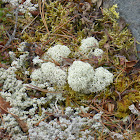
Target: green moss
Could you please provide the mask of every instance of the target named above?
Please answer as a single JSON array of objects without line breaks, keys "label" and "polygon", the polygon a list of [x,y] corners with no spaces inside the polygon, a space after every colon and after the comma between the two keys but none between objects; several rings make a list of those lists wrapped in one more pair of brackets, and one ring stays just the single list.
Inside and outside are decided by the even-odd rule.
[{"label": "green moss", "polygon": [[116,8],[118,7],[116,3],[115,5],[114,5],[110,8],[109,9],[110,13],[111,11],[113,15],[118,19],[119,19],[119,13],[116,12]]},{"label": "green moss", "polygon": [[134,93],[131,92],[129,93],[122,98],[120,102],[119,100],[117,103],[117,111],[116,116],[121,118],[121,117],[125,118],[124,117],[128,116],[128,114],[130,114],[129,106],[133,104],[134,103],[138,102],[140,99],[140,94],[138,92]]},{"label": "green moss", "polygon": [[133,47],[134,49],[134,37],[133,39],[131,32],[126,28],[128,27],[125,27],[122,29],[118,22],[119,15],[120,14],[115,11],[115,8],[117,8],[117,5],[115,5],[109,9],[103,9],[103,16],[100,20],[99,18],[98,21],[96,25],[95,26],[95,30],[99,32],[104,31],[104,33],[102,37],[101,38],[100,43],[99,41],[100,47],[102,47],[103,49],[104,44],[108,41],[110,46],[114,48],[117,52],[118,51],[123,49],[128,50],[128,49]]},{"label": "green moss", "polygon": [[[131,78],[125,76],[125,72],[124,74],[122,74],[118,77],[117,78],[115,84],[115,91],[119,94],[116,96],[117,106],[117,111],[116,116],[119,117],[125,117],[130,114],[129,106],[133,104],[138,102],[140,99],[140,95],[139,88],[140,90],[139,78],[137,77],[133,77],[133,79],[129,79]],[[117,98],[119,95],[120,97],[117,100]]]}]

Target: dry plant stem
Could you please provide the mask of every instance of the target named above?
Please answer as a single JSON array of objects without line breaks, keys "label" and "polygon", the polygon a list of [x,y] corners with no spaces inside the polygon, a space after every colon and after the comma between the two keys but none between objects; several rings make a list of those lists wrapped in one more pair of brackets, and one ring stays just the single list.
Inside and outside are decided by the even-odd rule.
[{"label": "dry plant stem", "polygon": [[59,65],[61,64],[56,61],[50,56],[49,57],[51,60],[52,58],[52,61],[48,60],[41,59],[44,61],[51,62],[58,66],[61,66]]},{"label": "dry plant stem", "polygon": [[48,33],[49,34],[50,34],[46,21],[44,15],[44,6],[45,2],[43,0],[43,5],[41,7],[41,0],[39,0],[38,3],[41,17],[45,27]]},{"label": "dry plant stem", "polygon": [[[96,110],[97,112],[100,112],[100,110],[103,110],[101,108],[98,107],[98,109],[94,107],[92,105],[89,106],[89,108]],[[105,114],[102,115],[103,118],[109,122],[111,121],[105,116]],[[109,113],[110,115],[113,115]],[[86,107],[87,105],[85,104]],[[97,104],[96,104],[97,107]],[[99,109],[99,110],[98,110]],[[106,111],[107,112],[107,111]]]},{"label": "dry plant stem", "polygon": [[125,70],[121,70],[121,71],[116,78],[115,80],[116,84],[119,77],[124,71]]},{"label": "dry plant stem", "polygon": [[62,31],[72,36],[73,38],[73,39],[77,41],[76,37],[72,34],[65,30]]},{"label": "dry plant stem", "polygon": [[43,119],[39,121],[39,122],[34,125],[37,126],[38,126],[40,122],[41,122],[50,117],[52,114],[49,115]]},{"label": "dry plant stem", "polygon": [[73,40],[73,37],[67,35],[55,34],[51,34],[49,35],[61,36],[68,39],[68,38],[72,38]]},{"label": "dry plant stem", "polygon": [[[54,63],[55,65],[60,66],[60,64],[54,60],[53,59],[51,60],[42,59],[43,61],[48,62]],[[50,56],[50,58],[51,58],[51,57]]]},{"label": "dry plant stem", "polygon": [[[55,29],[59,28],[59,25],[60,27],[63,23],[63,21],[61,21],[58,26],[54,27],[57,28]],[[66,13],[65,14],[63,18],[64,20],[68,15],[69,11]],[[54,32],[55,32],[55,31],[54,30]]]},{"label": "dry plant stem", "polygon": [[132,121],[131,121],[130,125],[125,129],[129,129],[131,126],[131,131],[132,129],[132,124],[139,118],[137,117]]},{"label": "dry plant stem", "polygon": [[103,132],[104,128],[103,127],[100,135],[101,140],[103,137]]},{"label": "dry plant stem", "polygon": [[35,89],[36,90],[49,93],[62,93],[64,91],[58,92],[49,91],[45,89],[42,89],[42,88],[29,84],[25,86],[28,88]]},{"label": "dry plant stem", "polygon": [[29,24],[25,26],[21,33],[22,35],[26,29],[33,23],[38,16],[39,14],[29,23]]},{"label": "dry plant stem", "polygon": [[54,32],[61,28],[66,24],[72,20],[76,17],[80,15],[79,14],[77,15],[76,15],[63,24],[54,30]]},{"label": "dry plant stem", "polygon": [[0,117],[3,123],[4,125],[5,123],[3,119],[2,114],[0,112]]},{"label": "dry plant stem", "polygon": [[17,6],[15,13],[15,25],[14,30],[11,36],[10,35],[7,31],[7,34],[9,38],[9,39],[5,46],[9,46],[12,41],[16,39],[15,36],[17,28],[18,14],[18,8]]},{"label": "dry plant stem", "polygon": [[48,41],[43,44],[43,45],[47,45],[50,41],[54,40],[55,37],[50,38],[49,40],[46,40]]},{"label": "dry plant stem", "polygon": [[108,48],[106,48],[107,53],[106,51],[107,55],[107,62],[109,62],[108,52]]},{"label": "dry plant stem", "polygon": [[132,84],[136,82],[137,81],[132,81],[120,94],[123,94]]}]

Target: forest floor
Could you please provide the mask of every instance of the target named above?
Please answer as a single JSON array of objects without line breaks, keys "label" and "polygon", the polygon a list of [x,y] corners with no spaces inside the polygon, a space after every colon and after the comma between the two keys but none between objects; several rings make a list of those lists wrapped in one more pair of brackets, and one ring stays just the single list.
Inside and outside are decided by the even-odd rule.
[{"label": "forest floor", "polygon": [[[102,0],[62,0],[50,1],[32,0],[32,4],[28,5],[22,0],[22,2],[16,6],[9,2],[5,3],[0,1],[0,118],[0,139],[50,139],[54,140],[69,139],[77,139],[81,140],[86,138],[90,140],[94,139],[103,140],[121,139],[128,140],[132,139],[136,140],[140,139],[140,69],[140,62],[137,57],[136,46],[137,42],[127,27],[127,23],[119,17],[119,13],[116,12],[117,4],[108,9],[102,7],[103,3]],[[49,84],[54,90],[50,91],[45,87],[40,87],[31,85],[32,80],[31,76],[34,70],[41,68],[39,63],[35,64],[33,60],[36,56],[40,62],[44,63],[51,62],[61,69],[69,69],[69,68],[75,60],[90,64],[95,69],[103,67],[113,74],[113,82],[103,90],[86,94],[75,91],[67,84],[59,89],[57,84]],[[96,56],[89,57],[84,54],[81,54],[79,49],[81,45],[81,41],[89,37],[95,37],[99,43],[99,48],[103,50],[104,54],[100,57]],[[63,58],[62,63],[58,62],[52,58],[44,61],[44,56],[48,49],[57,44],[59,44],[67,46],[71,52],[67,58]],[[26,97],[21,99],[16,93],[22,89],[24,84],[28,84],[26,91],[20,92],[24,96],[26,92]],[[15,76],[12,78],[22,82],[19,86],[11,81],[7,84],[11,73]],[[74,127],[75,117],[80,120],[75,129]],[[74,128],[68,134],[65,132],[71,126]],[[51,131],[56,132],[56,129],[60,130],[58,134],[51,134]],[[56,122],[60,128],[49,124]],[[53,127],[49,130],[43,130],[43,127],[45,128],[49,126]],[[35,109],[33,115],[29,114],[31,109]],[[14,125],[11,126],[6,123],[10,123],[10,117]],[[85,118],[86,125],[79,124],[83,122],[84,117]],[[89,120],[93,121],[94,126],[91,127]],[[28,99],[30,105],[25,105]],[[65,126],[62,124],[67,122],[70,123]],[[62,94],[57,97],[57,93],[61,92]],[[22,42],[26,42],[22,49]],[[23,109],[21,103],[25,103]],[[94,123],[96,119],[99,124]],[[23,116],[19,113],[23,111]],[[14,129],[18,125],[18,130]],[[65,138],[61,138],[61,135],[65,136]],[[42,132],[36,132],[40,129]],[[13,87],[9,87],[11,83]],[[36,104],[36,108],[32,105]],[[71,113],[67,116],[67,112]],[[98,113],[100,117],[96,117]],[[34,98],[34,103],[31,102]],[[43,126],[40,126],[42,121]],[[43,133],[44,137],[40,135]],[[67,111],[71,107],[70,111]],[[17,108],[18,112],[15,111]]]}]

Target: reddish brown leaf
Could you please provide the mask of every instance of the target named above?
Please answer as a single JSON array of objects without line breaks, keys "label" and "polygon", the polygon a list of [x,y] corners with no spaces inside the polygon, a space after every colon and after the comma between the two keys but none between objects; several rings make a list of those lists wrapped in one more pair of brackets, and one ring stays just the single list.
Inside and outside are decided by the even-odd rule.
[{"label": "reddish brown leaf", "polygon": [[120,61],[120,65],[124,65],[126,60],[125,57],[119,57]]},{"label": "reddish brown leaf", "polygon": [[38,11],[30,11],[30,13],[34,16],[36,16],[40,14],[40,12]]},{"label": "reddish brown leaf", "polygon": [[[4,106],[0,106],[0,109],[3,111],[5,111],[5,113],[8,113],[12,115],[16,120],[21,128],[23,132],[28,132],[28,128],[27,124],[16,115],[11,113],[7,111],[7,107],[6,110]],[[3,98],[2,97],[2,99],[3,99]]]},{"label": "reddish brown leaf", "polygon": [[126,68],[128,68],[129,66],[129,68],[133,67],[136,63],[138,61],[134,60],[132,61],[127,61],[126,64]]},{"label": "reddish brown leaf", "polygon": [[16,120],[21,128],[23,132],[28,132],[28,126],[27,125],[23,120],[19,119],[19,117],[13,114],[11,114]]},{"label": "reddish brown leaf", "polygon": [[0,105],[2,108],[6,109],[5,110],[1,109],[0,107],[0,110],[1,114],[4,114],[8,112],[4,111],[7,110],[7,108],[11,108],[10,103],[5,101],[4,98],[3,99],[0,95]]}]

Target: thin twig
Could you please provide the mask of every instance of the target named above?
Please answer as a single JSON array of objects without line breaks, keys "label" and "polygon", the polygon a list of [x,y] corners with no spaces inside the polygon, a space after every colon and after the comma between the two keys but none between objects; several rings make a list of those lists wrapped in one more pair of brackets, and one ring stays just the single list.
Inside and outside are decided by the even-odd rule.
[{"label": "thin twig", "polygon": [[35,89],[36,90],[49,93],[63,93],[63,91],[58,92],[50,91],[46,90],[48,89],[43,89],[39,87],[29,84],[25,86],[28,88]]},{"label": "thin twig", "polygon": [[9,46],[12,41],[16,39],[15,36],[17,28],[18,16],[18,8],[17,6],[15,13],[15,25],[14,30],[11,36],[10,35],[7,31],[7,34],[9,38],[9,39],[5,46]]},{"label": "thin twig", "polygon": [[48,33],[49,34],[50,34],[46,21],[44,15],[44,4],[45,4],[43,0],[43,5],[41,7],[41,0],[38,1],[39,5],[39,8],[41,17],[45,27]]},{"label": "thin twig", "polygon": [[66,24],[78,16],[80,15],[78,14],[76,15],[63,24],[54,30],[55,33],[58,29],[62,28],[65,24]]},{"label": "thin twig", "polygon": [[72,38],[73,40],[73,37],[67,35],[57,34],[50,34],[50,35],[54,36],[52,35],[57,36],[61,36],[65,38]]},{"label": "thin twig", "polygon": [[29,23],[29,24],[25,26],[21,33],[22,35],[26,29],[33,23],[38,16],[39,14]]}]

